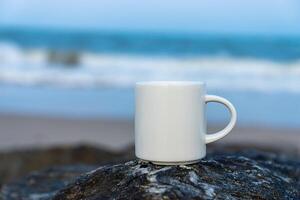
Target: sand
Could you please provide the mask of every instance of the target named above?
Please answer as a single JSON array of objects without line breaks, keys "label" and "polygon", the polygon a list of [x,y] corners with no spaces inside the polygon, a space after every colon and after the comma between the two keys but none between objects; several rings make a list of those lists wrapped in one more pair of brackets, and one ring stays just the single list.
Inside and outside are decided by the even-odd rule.
[{"label": "sand", "polygon": [[[134,124],[132,119],[103,119],[99,118],[89,119],[77,119],[28,115],[6,114],[2,113],[0,116],[0,150],[6,150],[36,147],[46,147],[54,145],[85,143],[99,145],[112,150],[121,150],[133,144],[134,140]],[[229,135],[216,143],[221,145],[226,144],[251,145],[253,144],[268,147],[283,148],[286,150],[300,152],[300,130],[296,129],[278,128],[246,126],[237,126]],[[220,126],[214,126],[208,131],[217,130]]]}]

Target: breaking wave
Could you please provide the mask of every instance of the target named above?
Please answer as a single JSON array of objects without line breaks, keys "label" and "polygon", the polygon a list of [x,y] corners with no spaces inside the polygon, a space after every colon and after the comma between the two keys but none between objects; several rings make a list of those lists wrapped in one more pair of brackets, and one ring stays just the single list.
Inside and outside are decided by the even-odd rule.
[{"label": "breaking wave", "polygon": [[114,54],[80,52],[50,52],[46,49],[22,49],[9,43],[0,43],[0,83],[8,84],[31,85],[52,85],[62,87],[100,87],[105,86],[128,87],[133,86],[136,81],[159,80],[184,80],[205,81],[210,89],[243,90],[250,90],[270,92],[279,91],[300,92],[300,60],[289,62],[278,62],[267,60],[262,60],[251,58],[239,58],[222,56],[190,57],[182,57],[178,58],[169,56],[161,56]]}]

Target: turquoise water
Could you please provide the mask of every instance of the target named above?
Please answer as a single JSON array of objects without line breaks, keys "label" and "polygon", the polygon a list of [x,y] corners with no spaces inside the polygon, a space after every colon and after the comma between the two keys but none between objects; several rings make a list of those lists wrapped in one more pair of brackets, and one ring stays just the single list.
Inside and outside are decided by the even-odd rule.
[{"label": "turquoise water", "polygon": [[80,87],[84,88],[109,86],[126,87],[132,87],[136,81],[159,80],[180,80],[205,81],[210,89],[243,90],[270,92],[300,92],[300,37],[273,37],[198,35],[170,35],[127,33],[113,33],[101,32],[97,33],[81,32],[61,32],[30,30],[0,30],[0,83],[28,86],[44,85],[73,88]]},{"label": "turquoise water", "polygon": [[127,54],[140,55],[163,56],[189,57],[226,56],[244,58],[265,59],[275,61],[294,61],[299,59],[300,55],[300,37],[293,36],[289,37],[271,36],[253,36],[231,35],[220,35],[196,34],[192,35],[171,33],[172,34],[157,34],[145,33],[123,32],[75,32],[43,30],[21,29],[2,29],[0,32],[0,40],[13,44],[17,44],[19,47],[27,49],[32,48],[41,48],[47,50],[51,50],[85,52],[112,54]]},{"label": "turquoise water", "polygon": [[[133,88],[136,81],[171,80],[205,81],[210,93],[224,96],[233,102],[237,107],[239,115],[239,124],[257,124],[275,126],[300,126],[300,37],[269,37],[222,35],[193,35],[134,33],[86,32],[63,32],[39,30],[1,29],[0,34],[0,112],[27,113],[49,115],[65,115],[71,117],[101,117],[132,118],[134,111],[134,99]],[[226,112],[219,106],[209,106],[208,116],[211,121],[221,122],[227,120]]]}]

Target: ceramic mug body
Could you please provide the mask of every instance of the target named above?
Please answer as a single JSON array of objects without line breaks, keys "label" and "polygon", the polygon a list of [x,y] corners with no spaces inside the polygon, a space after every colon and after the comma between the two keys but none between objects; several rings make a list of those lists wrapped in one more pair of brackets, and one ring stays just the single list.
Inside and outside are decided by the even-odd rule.
[{"label": "ceramic mug body", "polygon": [[[225,99],[217,96],[206,95],[205,84],[200,82],[169,82],[162,81],[158,82],[137,82],[135,91],[136,95],[135,126],[135,153],[138,158],[160,164],[169,164],[192,163],[202,158],[206,155],[206,143],[212,142],[225,136],[234,126],[236,119],[236,112],[232,104]],[[206,135],[205,104],[211,101],[220,102],[231,110],[232,119],[225,129],[215,134]]]}]

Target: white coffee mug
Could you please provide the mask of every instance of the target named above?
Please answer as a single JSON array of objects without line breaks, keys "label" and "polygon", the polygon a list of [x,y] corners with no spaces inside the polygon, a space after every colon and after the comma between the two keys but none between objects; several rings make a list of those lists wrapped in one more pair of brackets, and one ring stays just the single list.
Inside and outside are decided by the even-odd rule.
[{"label": "white coffee mug", "polygon": [[[175,81],[156,81],[152,82],[140,82],[136,83],[136,89],[135,132],[135,151],[136,157],[143,160],[152,162],[156,164],[168,165],[187,164],[194,163],[206,156],[206,144],[217,140],[228,134],[233,128],[236,122],[237,116],[234,106],[227,100],[221,97],[213,95],[206,95],[205,84],[201,82]],[[217,102],[226,106],[229,110],[231,114],[231,119],[228,125],[222,130],[213,134],[206,134],[206,127],[205,104],[209,102]]]}]

